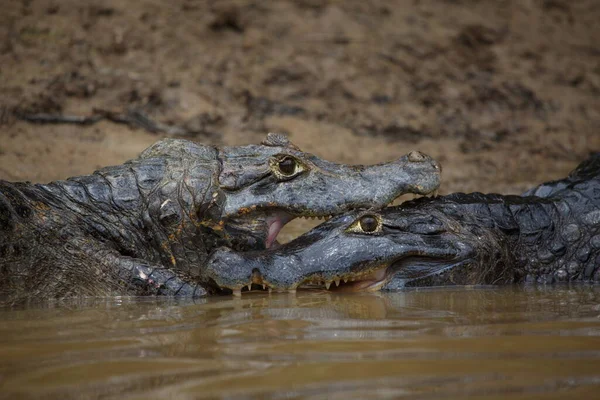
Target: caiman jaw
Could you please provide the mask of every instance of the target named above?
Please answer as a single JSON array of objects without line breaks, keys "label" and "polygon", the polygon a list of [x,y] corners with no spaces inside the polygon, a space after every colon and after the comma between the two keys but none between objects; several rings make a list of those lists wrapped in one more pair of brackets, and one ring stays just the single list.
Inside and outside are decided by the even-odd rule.
[{"label": "caiman jaw", "polygon": [[[221,220],[219,226],[225,226],[225,237],[231,240],[235,231],[238,236],[248,237],[252,237],[256,240],[251,247],[237,247],[233,246],[236,250],[241,251],[268,249],[274,249],[278,247],[277,237],[286,224],[297,218],[326,220],[332,217],[332,214],[322,215],[314,213],[302,213],[298,214],[275,208],[273,209],[256,209],[244,212],[240,215]],[[243,235],[239,234],[244,231]]]},{"label": "caiman jaw", "polygon": [[[414,279],[442,273],[447,270],[463,263],[467,260],[461,260],[456,257],[448,255],[437,258],[432,258],[425,256],[419,256],[407,255],[387,265],[375,266],[362,271],[349,273],[343,277],[341,283],[338,278],[334,279],[335,287],[331,286],[331,281],[316,282],[317,287],[325,286],[325,289],[330,290],[330,288],[337,291],[355,292],[364,291],[378,291],[390,280],[397,271],[412,265],[421,265],[438,266],[422,276],[415,276],[406,280],[407,282]],[[307,286],[314,288],[314,285]],[[307,282],[305,280],[301,286]]]},{"label": "caiman jaw", "polygon": [[286,224],[295,218],[292,215],[282,211],[276,212],[270,215],[266,218],[266,227],[267,235],[265,243],[265,246],[268,250],[276,241],[277,236],[285,224]]},{"label": "caiman jaw", "polygon": [[[388,270],[388,266],[378,266],[367,270],[353,273],[344,274],[338,277],[326,279],[318,275],[314,275],[305,279],[296,286],[285,291],[289,292],[295,292],[297,288],[306,289],[322,289],[340,292],[346,292],[377,291],[386,283],[389,275]],[[271,284],[261,276],[260,272],[253,271],[251,282],[240,288],[232,289],[234,296],[241,296],[242,290],[252,291],[254,286],[254,290],[259,289],[268,290],[270,293],[273,289]]]},{"label": "caiman jaw", "polygon": [[313,277],[301,283],[298,287],[307,288],[321,288],[327,290],[344,292],[377,291],[386,283],[388,275],[388,266],[379,266],[364,271],[346,274],[328,280],[322,279],[318,276]]},{"label": "caiman jaw", "polygon": [[[379,264],[357,267],[354,271],[344,272],[337,275],[333,275],[321,272],[306,276],[300,279],[294,284],[278,291],[295,292],[298,289],[319,289],[338,292],[370,292],[379,291],[394,277],[396,273],[412,266],[429,267],[428,272],[419,276],[413,276],[409,273],[406,278],[406,282],[410,282],[411,280],[441,273],[463,263],[455,254],[439,254],[434,257],[417,253],[409,253],[393,261]],[[258,269],[254,269],[250,280],[247,284],[232,287],[233,294],[237,296],[241,295],[242,290],[268,290],[270,293],[273,289],[278,290],[276,283],[269,282],[268,278],[262,276]]]},{"label": "caiman jaw", "polygon": [[267,215],[266,222],[266,232],[267,232],[265,244],[266,249],[278,246],[277,237],[280,232],[286,224],[297,218],[326,220],[330,219],[332,215],[323,216],[319,215],[302,215],[298,216],[282,211],[276,211]]}]

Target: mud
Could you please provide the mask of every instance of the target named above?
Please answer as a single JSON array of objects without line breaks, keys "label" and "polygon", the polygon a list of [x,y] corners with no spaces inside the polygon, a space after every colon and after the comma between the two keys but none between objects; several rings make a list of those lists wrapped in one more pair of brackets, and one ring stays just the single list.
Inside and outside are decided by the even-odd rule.
[{"label": "mud", "polygon": [[299,147],[331,160],[350,163],[371,163],[388,160],[417,148],[439,159],[444,167],[443,193],[458,191],[493,191],[515,194],[540,181],[562,177],[592,150],[600,150],[600,24],[600,3],[592,0],[496,1],[384,1],[250,0],[157,2],[152,0],[83,2],[76,0],[2,0],[0,18],[0,179],[43,182],[84,173],[129,159],[162,135],[106,121],[91,125],[33,124],[19,119],[26,114],[92,115],[99,110],[117,112],[139,111],[164,125],[182,128],[190,139],[205,143],[226,144],[257,143],[267,131],[286,132]]}]

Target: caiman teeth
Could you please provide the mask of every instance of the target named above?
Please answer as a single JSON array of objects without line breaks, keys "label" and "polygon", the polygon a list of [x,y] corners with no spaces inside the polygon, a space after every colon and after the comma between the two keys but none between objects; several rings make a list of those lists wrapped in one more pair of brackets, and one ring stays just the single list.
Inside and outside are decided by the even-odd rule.
[{"label": "caiman teeth", "polygon": [[[242,294],[242,290],[247,288],[249,292],[252,291],[252,285],[255,284],[262,286],[263,290],[269,290],[269,294],[274,289],[271,287],[266,283],[259,281],[254,280],[256,281],[252,282],[251,282],[242,286],[237,288],[231,289],[231,291],[235,297],[240,297]],[[256,279],[256,277],[253,278]]]},{"label": "caiman teeth", "polygon": [[321,220],[325,220],[325,221],[330,219],[335,215],[333,214],[324,215],[312,214],[309,214],[305,215],[300,215],[295,218],[315,220],[316,219]]},{"label": "caiman teeth", "polygon": [[337,287],[338,286],[340,285],[340,279],[338,279],[334,280],[334,281]]},{"label": "caiman teeth", "polygon": [[331,282],[327,282],[326,281],[325,286],[328,291],[331,284]]}]

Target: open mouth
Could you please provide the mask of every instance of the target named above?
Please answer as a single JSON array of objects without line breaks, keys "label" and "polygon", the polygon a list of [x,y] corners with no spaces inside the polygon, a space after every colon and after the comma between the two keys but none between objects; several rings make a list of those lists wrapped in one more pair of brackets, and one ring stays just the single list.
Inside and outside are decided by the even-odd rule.
[{"label": "open mouth", "polygon": [[377,268],[364,271],[347,274],[342,277],[331,280],[320,280],[314,277],[312,280],[303,282],[299,287],[301,289],[317,289],[340,292],[378,291],[386,283],[390,272],[389,267],[383,266]]},{"label": "open mouth", "polygon": [[274,249],[280,246],[280,244],[277,240],[278,235],[286,224],[297,218],[312,219],[326,220],[330,219],[333,215],[321,216],[298,216],[282,211],[275,211],[267,216],[266,221],[266,238],[265,245],[266,249]]},{"label": "open mouth", "polygon": [[425,278],[442,273],[462,263],[457,260],[455,256],[450,255],[439,257],[432,257],[420,255],[406,255],[386,266],[381,266],[358,272],[354,272],[347,275],[340,281],[339,279],[334,280],[335,285],[325,281],[318,284],[300,285],[301,288],[307,287],[321,289],[346,292],[375,291],[380,290],[394,276],[398,273],[401,273],[400,279],[408,282],[412,280]]},{"label": "open mouth", "polygon": [[[285,290],[288,292],[296,292],[297,289],[304,290],[323,290],[339,292],[347,292],[378,291],[387,282],[389,277],[394,273],[390,266],[379,266],[361,271],[347,273],[330,279],[322,278],[320,274],[316,274],[304,279],[298,284],[296,288]],[[265,281],[259,271],[254,271],[251,283],[239,289],[233,289],[233,294],[240,297],[242,292],[255,291],[268,291],[277,290],[277,288],[273,289],[272,285],[266,280]]]},{"label": "open mouth", "polygon": [[[280,246],[280,243],[277,238],[279,234],[286,224],[296,219],[328,220],[334,216],[346,212],[355,210],[351,208],[348,210],[334,214],[294,214],[281,210],[270,211],[266,213],[266,236],[265,245],[266,249],[274,249]],[[429,197],[435,197],[437,194],[437,190],[427,194],[412,194],[412,200]],[[401,195],[386,206],[402,203],[402,198],[407,195]]]},{"label": "open mouth", "polygon": [[[294,293],[297,289],[318,290],[323,290],[335,292],[372,292],[380,290],[396,273],[401,272],[404,280],[409,281],[429,277],[436,274],[440,274],[460,264],[454,255],[449,255],[432,257],[421,255],[406,255],[389,264],[372,266],[326,278],[320,273],[314,274],[301,280],[295,288],[286,290]],[[240,296],[243,291],[273,291],[272,285],[264,279],[259,271],[255,270],[252,277],[252,282],[242,288],[233,290],[233,295]]]},{"label": "open mouth", "polygon": [[266,248],[269,249],[275,244],[275,248],[276,247],[280,246],[276,239],[278,235],[285,225],[293,219],[295,219],[293,215],[280,211],[272,214],[266,218],[267,233],[267,237],[265,243]]},{"label": "open mouth", "polygon": [[[328,220],[334,215],[302,214],[295,214],[278,209],[268,209],[264,210],[254,210],[230,217],[220,223],[221,226],[225,225],[226,232],[229,234],[232,241],[232,247],[238,251],[261,250],[260,244],[262,244],[266,250],[272,250],[277,248],[281,245],[278,239],[278,237],[283,228],[290,222],[297,219],[311,219]],[[299,236],[306,232],[299,232],[294,236]],[[309,226],[306,230],[311,230],[314,226]]]}]

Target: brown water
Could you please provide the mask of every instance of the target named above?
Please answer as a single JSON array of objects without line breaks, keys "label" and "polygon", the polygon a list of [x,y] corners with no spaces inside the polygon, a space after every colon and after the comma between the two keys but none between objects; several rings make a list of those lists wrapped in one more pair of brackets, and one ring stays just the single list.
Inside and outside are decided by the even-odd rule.
[{"label": "brown water", "polygon": [[369,398],[427,398],[527,399],[600,398],[600,287],[585,286],[566,288],[437,289],[386,294],[336,294],[324,292],[299,292],[295,294],[245,294],[240,298],[225,297],[193,301],[146,298],[97,299],[29,309],[0,311],[0,396],[7,398],[110,398],[121,399],[266,398],[358,399]]}]

